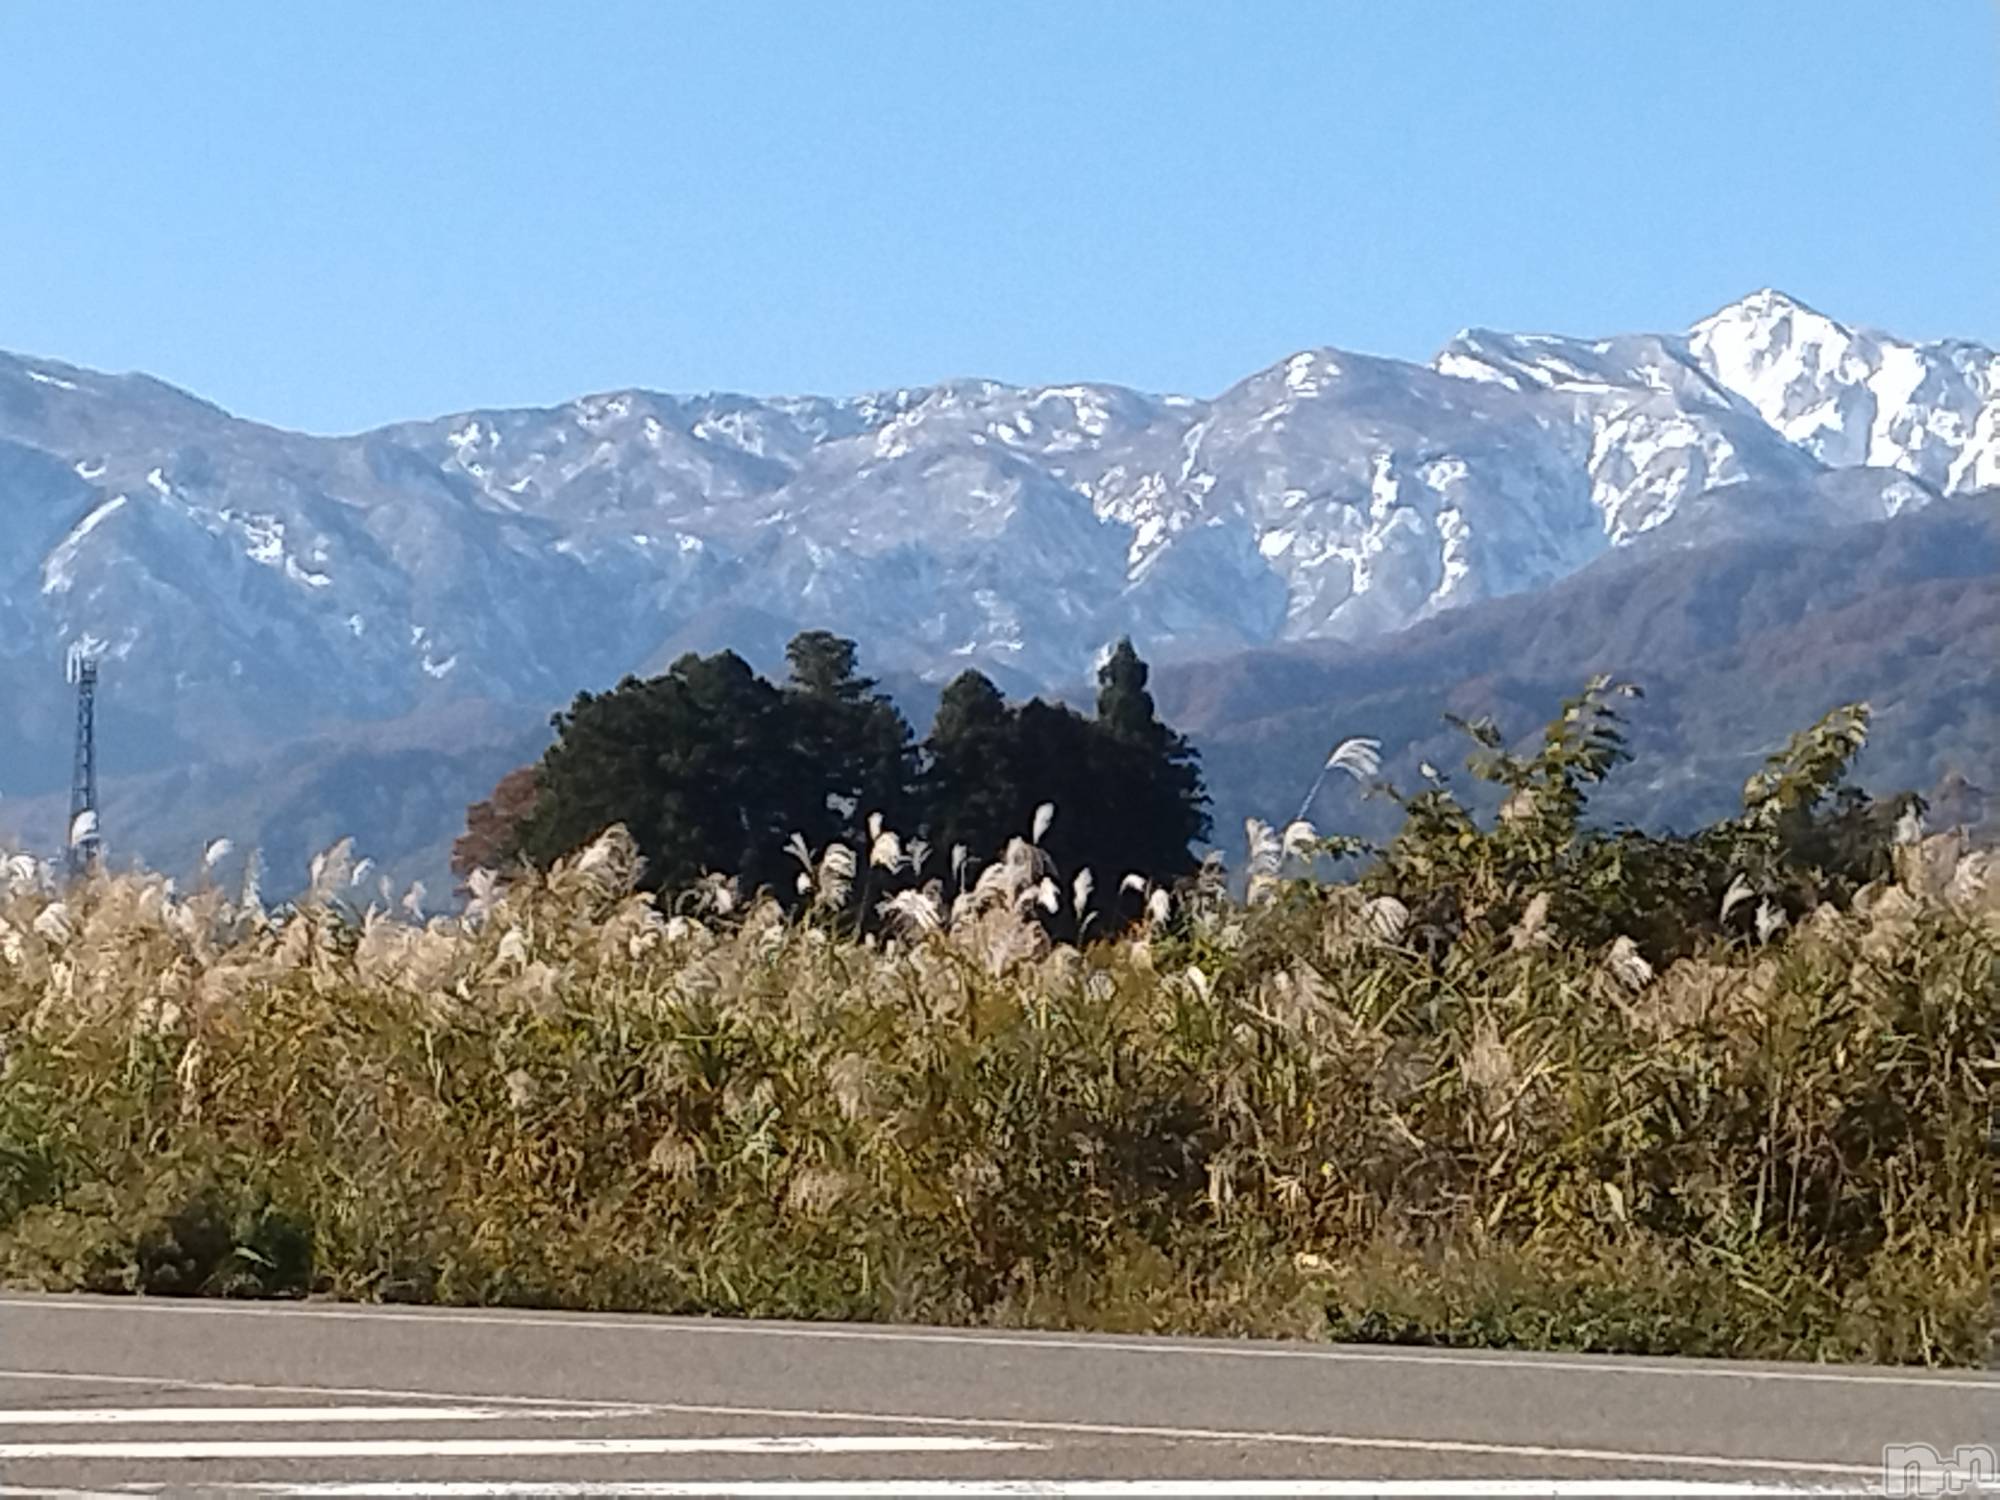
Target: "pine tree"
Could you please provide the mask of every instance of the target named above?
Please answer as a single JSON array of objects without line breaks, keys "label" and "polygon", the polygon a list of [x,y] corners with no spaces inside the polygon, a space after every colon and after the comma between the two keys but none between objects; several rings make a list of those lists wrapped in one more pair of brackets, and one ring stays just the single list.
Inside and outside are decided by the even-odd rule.
[{"label": "pine tree", "polygon": [[1121,856],[1132,861],[1128,867],[1157,879],[1188,873],[1195,867],[1189,844],[1208,835],[1210,824],[1197,753],[1187,739],[1160,721],[1147,686],[1149,669],[1126,637],[1121,639],[1100,668],[1096,725],[1109,742],[1101,791],[1110,820],[1120,829],[1116,844]]},{"label": "pine tree", "polygon": [[1147,690],[1150,669],[1137,653],[1129,637],[1120,639],[1098,671],[1097,721],[1113,735],[1128,742],[1149,745],[1162,743],[1166,730],[1157,720],[1153,698]]},{"label": "pine tree", "polygon": [[993,683],[980,672],[968,670],[951,681],[943,691],[930,733],[923,746],[924,766],[920,782],[921,819],[928,837],[947,857],[954,847],[963,846],[969,859],[983,864],[996,856],[1010,837],[1025,831],[1032,816],[1033,797],[1023,784],[1015,715]]},{"label": "pine tree", "polygon": [[786,650],[790,673],[784,696],[798,759],[810,781],[797,830],[815,850],[837,840],[860,850],[869,816],[879,812],[888,826],[900,829],[911,814],[914,750],[910,728],[892,702],[875,691],[877,683],[858,674],[856,643],[825,631],[808,631],[795,636]]}]

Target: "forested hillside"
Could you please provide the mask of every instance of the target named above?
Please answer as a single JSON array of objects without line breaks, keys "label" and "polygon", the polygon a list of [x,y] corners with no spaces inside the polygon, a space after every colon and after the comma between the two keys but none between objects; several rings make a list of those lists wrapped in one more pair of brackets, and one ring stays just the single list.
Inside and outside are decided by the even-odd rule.
[{"label": "forested hillside", "polygon": [[[1807,536],[1755,536],[1701,549],[1639,549],[1546,592],[1457,611],[1394,636],[1355,644],[1316,643],[1164,668],[1158,683],[1162,712],[1201,746],[1221,829],[1240,827],[1243,816],[1287,817],[1330,745],[1349,734],[1381,738],[1388,774],[1404,786],[1421,784],[1420,763],[1448,774],[1460,771],[1464,743],[1440,715],[1493,716],[1512,734],[1529,733],[1573,684],[1598,671],[1634,680],[1647,695],[1632,713],[1633,768],[1596,804],[1601,817],[1685,828],[1725,811],[1755,766],[1792,728],[1842,701],[1869,701],[1878,731],[1858,773],[1876,791],[1918,790],[1934,802],[1932,822],[1992,828],[2000,793],[2000,507],[1991,493],[1880,524]],[[1393,811],[1381,803],[1350,815],[1378,832]]]}]

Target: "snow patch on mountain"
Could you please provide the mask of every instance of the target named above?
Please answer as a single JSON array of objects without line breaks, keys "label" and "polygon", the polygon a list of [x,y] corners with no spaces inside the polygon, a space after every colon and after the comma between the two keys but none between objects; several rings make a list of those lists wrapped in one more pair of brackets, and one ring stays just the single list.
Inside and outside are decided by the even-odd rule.
[{"label": "snow patch on mountain", "polygon": [[784,630],[823,625],[863,641],[872,669],[941,675],[981,665],[1013,684],[1067,685],[1125,632],[1152,658],[1201,655],[1288,639],[1370,636],[1474,601],[1546,587],[1616,548],[1874,519],[2000,483],[2000,355],[1966,342],[1916,343],[1853,328],[1769,290],[1722,310],[1685,333],[1584,338],[1465,329],[1426,366],[1327,348],[1304,349],[1208,400],[1085,382],[1024,388],[975,379],[840,398],[602,392],[554,408],[475,411],[342,438],[308,438],[241,421],[159,383],[0,356],[0,557],[20,558],[18,577],[0,576],[22,662],[55,658],[83,633],[129,642],[135,706],[203,734],[219,723],[285,727],[394,715],[451,695],[544,705],[661,659],[675,641],[719,639],[720,621],[756,619],[763,667]]}]

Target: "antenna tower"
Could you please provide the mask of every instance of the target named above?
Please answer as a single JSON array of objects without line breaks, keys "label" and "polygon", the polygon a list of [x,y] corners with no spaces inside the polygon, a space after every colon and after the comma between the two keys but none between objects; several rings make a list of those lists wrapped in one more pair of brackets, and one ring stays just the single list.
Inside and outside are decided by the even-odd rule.
[{"label": "antenna tower", "polygon": [[97,662],[93,652],[73,647],[68,656],[66,675],[77,689],[76,731],[67,853],[69,874],[80,879],[94,870],[101,855],[94,724],[97,675]]}]

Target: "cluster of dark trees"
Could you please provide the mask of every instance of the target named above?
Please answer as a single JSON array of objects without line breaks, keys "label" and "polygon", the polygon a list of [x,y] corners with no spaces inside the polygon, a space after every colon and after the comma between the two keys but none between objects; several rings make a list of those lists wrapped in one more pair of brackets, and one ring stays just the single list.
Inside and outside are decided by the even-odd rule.
[{"label": "cluster of dark trees", "polygon": [[652,890],[678,890],[715,871],[789,900],[800,868],[787,850],[796,833],[814,851],[842,842],[867,861],[872,814],[907,843],[921,838],[935,853],[924,875],[950,876],[951,850],[964,847],[961,882],[1031,828],[1038,805],[1051,802],[1059,811],[1040,843],[1060,871],[1092,870],[1098,886],[1088,910],[1115,912],[1126,874],[1167,885],[1195,870],[1190,844],[1208,833],[1207,800],[1194,748],[1158,719],[1147,685],[1148,669],[1127,639],[1119,643],[1100,669],[1095,717],[1039,699],[1013,706],[982,673],[966,671],[945,687],[929,736],[919,743],[898,708],[858,671],[856,644],[826,631],[809,631],[791,640],[786,681],[768,682],[733,652],[682,656],[662,676],[625,679],[608,693],[583,693],[552,720],[558,737],[539,763],[513,772],[467,814],[467,829],[453,849],[454,870],[549,864],[619,823],[638,841]]}]

